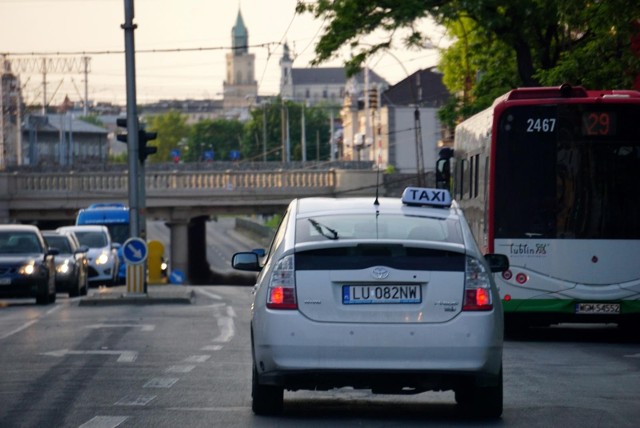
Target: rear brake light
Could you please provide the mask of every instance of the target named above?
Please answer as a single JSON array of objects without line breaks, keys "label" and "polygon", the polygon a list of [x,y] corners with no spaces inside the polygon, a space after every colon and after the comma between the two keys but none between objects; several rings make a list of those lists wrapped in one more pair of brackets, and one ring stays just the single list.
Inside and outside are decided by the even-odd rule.
[{"label": "rear brake light", "polygon": [[465,290],[465,297],[464,301],[463,310],[470,311],[482,311],[491,310],[492,308],[490,291],[486,289],[481,288],[479,289],[475,289]]},{"label": "rear brake light", "polygon": [[466,257],[465,282],[465,286],[463,308],[464,311],[487,311],[493,308],[492,302],[491,289],[490,274],[485,268],[483,264],[478,260],[472,257]]},{"label": "rear brake light", "polygon": [[278,261],[271,275],[268,289],[267,302],[266,306],[270,309],[297,309],[297,303],[295,286],[294,255],[289,255]]}]

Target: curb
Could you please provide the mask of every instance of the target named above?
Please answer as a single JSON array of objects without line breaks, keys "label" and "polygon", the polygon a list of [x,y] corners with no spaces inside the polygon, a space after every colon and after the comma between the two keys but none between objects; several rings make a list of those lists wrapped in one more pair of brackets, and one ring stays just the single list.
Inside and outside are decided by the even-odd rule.
[{"label": "curb", "polygon": [[[180,287],[181,289],[148,290],[147,294],[129,294],[118,290],[95,293],[80,300],[79,306],[99,306],[122,305],[143,305],[166,304],[192,304],[195,297],[195,292],[189,288]],[[174,286],[161,286],[165,288]]]}]

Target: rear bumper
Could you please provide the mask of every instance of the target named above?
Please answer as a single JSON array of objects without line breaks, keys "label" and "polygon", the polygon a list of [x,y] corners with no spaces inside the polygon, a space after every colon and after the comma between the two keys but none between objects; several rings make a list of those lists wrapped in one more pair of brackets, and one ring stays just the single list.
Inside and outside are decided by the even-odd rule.
[{"label": "rear bumper", "polygon": [[310,389],[349,386],[366,388],[400,386],[425,389],[449,389],[467,379],[495,379],[499,373],[502,361],[502,319],[485,313],[465,313],[446,323],[428,324],[409,323],[397,324],[318,323],[308,320],[296,311],[282,311],[252,321],[254,360],[261,383],[285,386],[289,389]]}]

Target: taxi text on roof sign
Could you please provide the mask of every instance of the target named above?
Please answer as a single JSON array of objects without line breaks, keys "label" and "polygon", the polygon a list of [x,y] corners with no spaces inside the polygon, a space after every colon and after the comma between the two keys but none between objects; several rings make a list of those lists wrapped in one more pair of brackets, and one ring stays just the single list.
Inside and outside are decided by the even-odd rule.
[{"label": "taxi text on roof sign", "polygon": [[404,191],[402,197],[403,204],[416,205],[426,205],[444,207],[451,207],[451,196],[448,190],[433,188],[429,188],[407,187]]}]

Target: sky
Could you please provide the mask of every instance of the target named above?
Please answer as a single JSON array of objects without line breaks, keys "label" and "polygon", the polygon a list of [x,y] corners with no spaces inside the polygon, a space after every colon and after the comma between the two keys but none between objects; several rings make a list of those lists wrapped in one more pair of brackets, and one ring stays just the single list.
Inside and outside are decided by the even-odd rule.
[{"label": "sky", "polygon": [[[249,34],[249,52],[255,54],[259,96],[276,95],[279,91],[280,70],[279,65],[283,42],[288,43],[294,57],[294,68],[308,67],[314,56],[314,48],[321,34],[324,23],[309,14],[295,15],[296,0],[134,0],[136,83],[138,104],[165,99],[220,99],[226,70],[225,57],[231,45],[231,31],[240,9]],[[0,0],[0,52],[27,65],[29,59],[90,57],[89,99],[95,102],[126,103],[124,32],[121,27],[124,22],[125,0]],[[371,69],[393,84],[417,70],[437,65],[439,56],[437,49],[406,50],[398,37],[394,42],[398,48],[375,56],[369,62]],[[77,72],[51,73],[47,74],[47,103],[58,106],[67,95],[74,102],[84,98],[84,74]],[[26,104],[41,103],[43,99],[43,74],[36,70],[19,72]],[[431,37],[434,46],[446,47],[443,29],[425,20],[420,25]],[[320,66],[341,66],[350,53],[346,47],[331,61]]]}]

